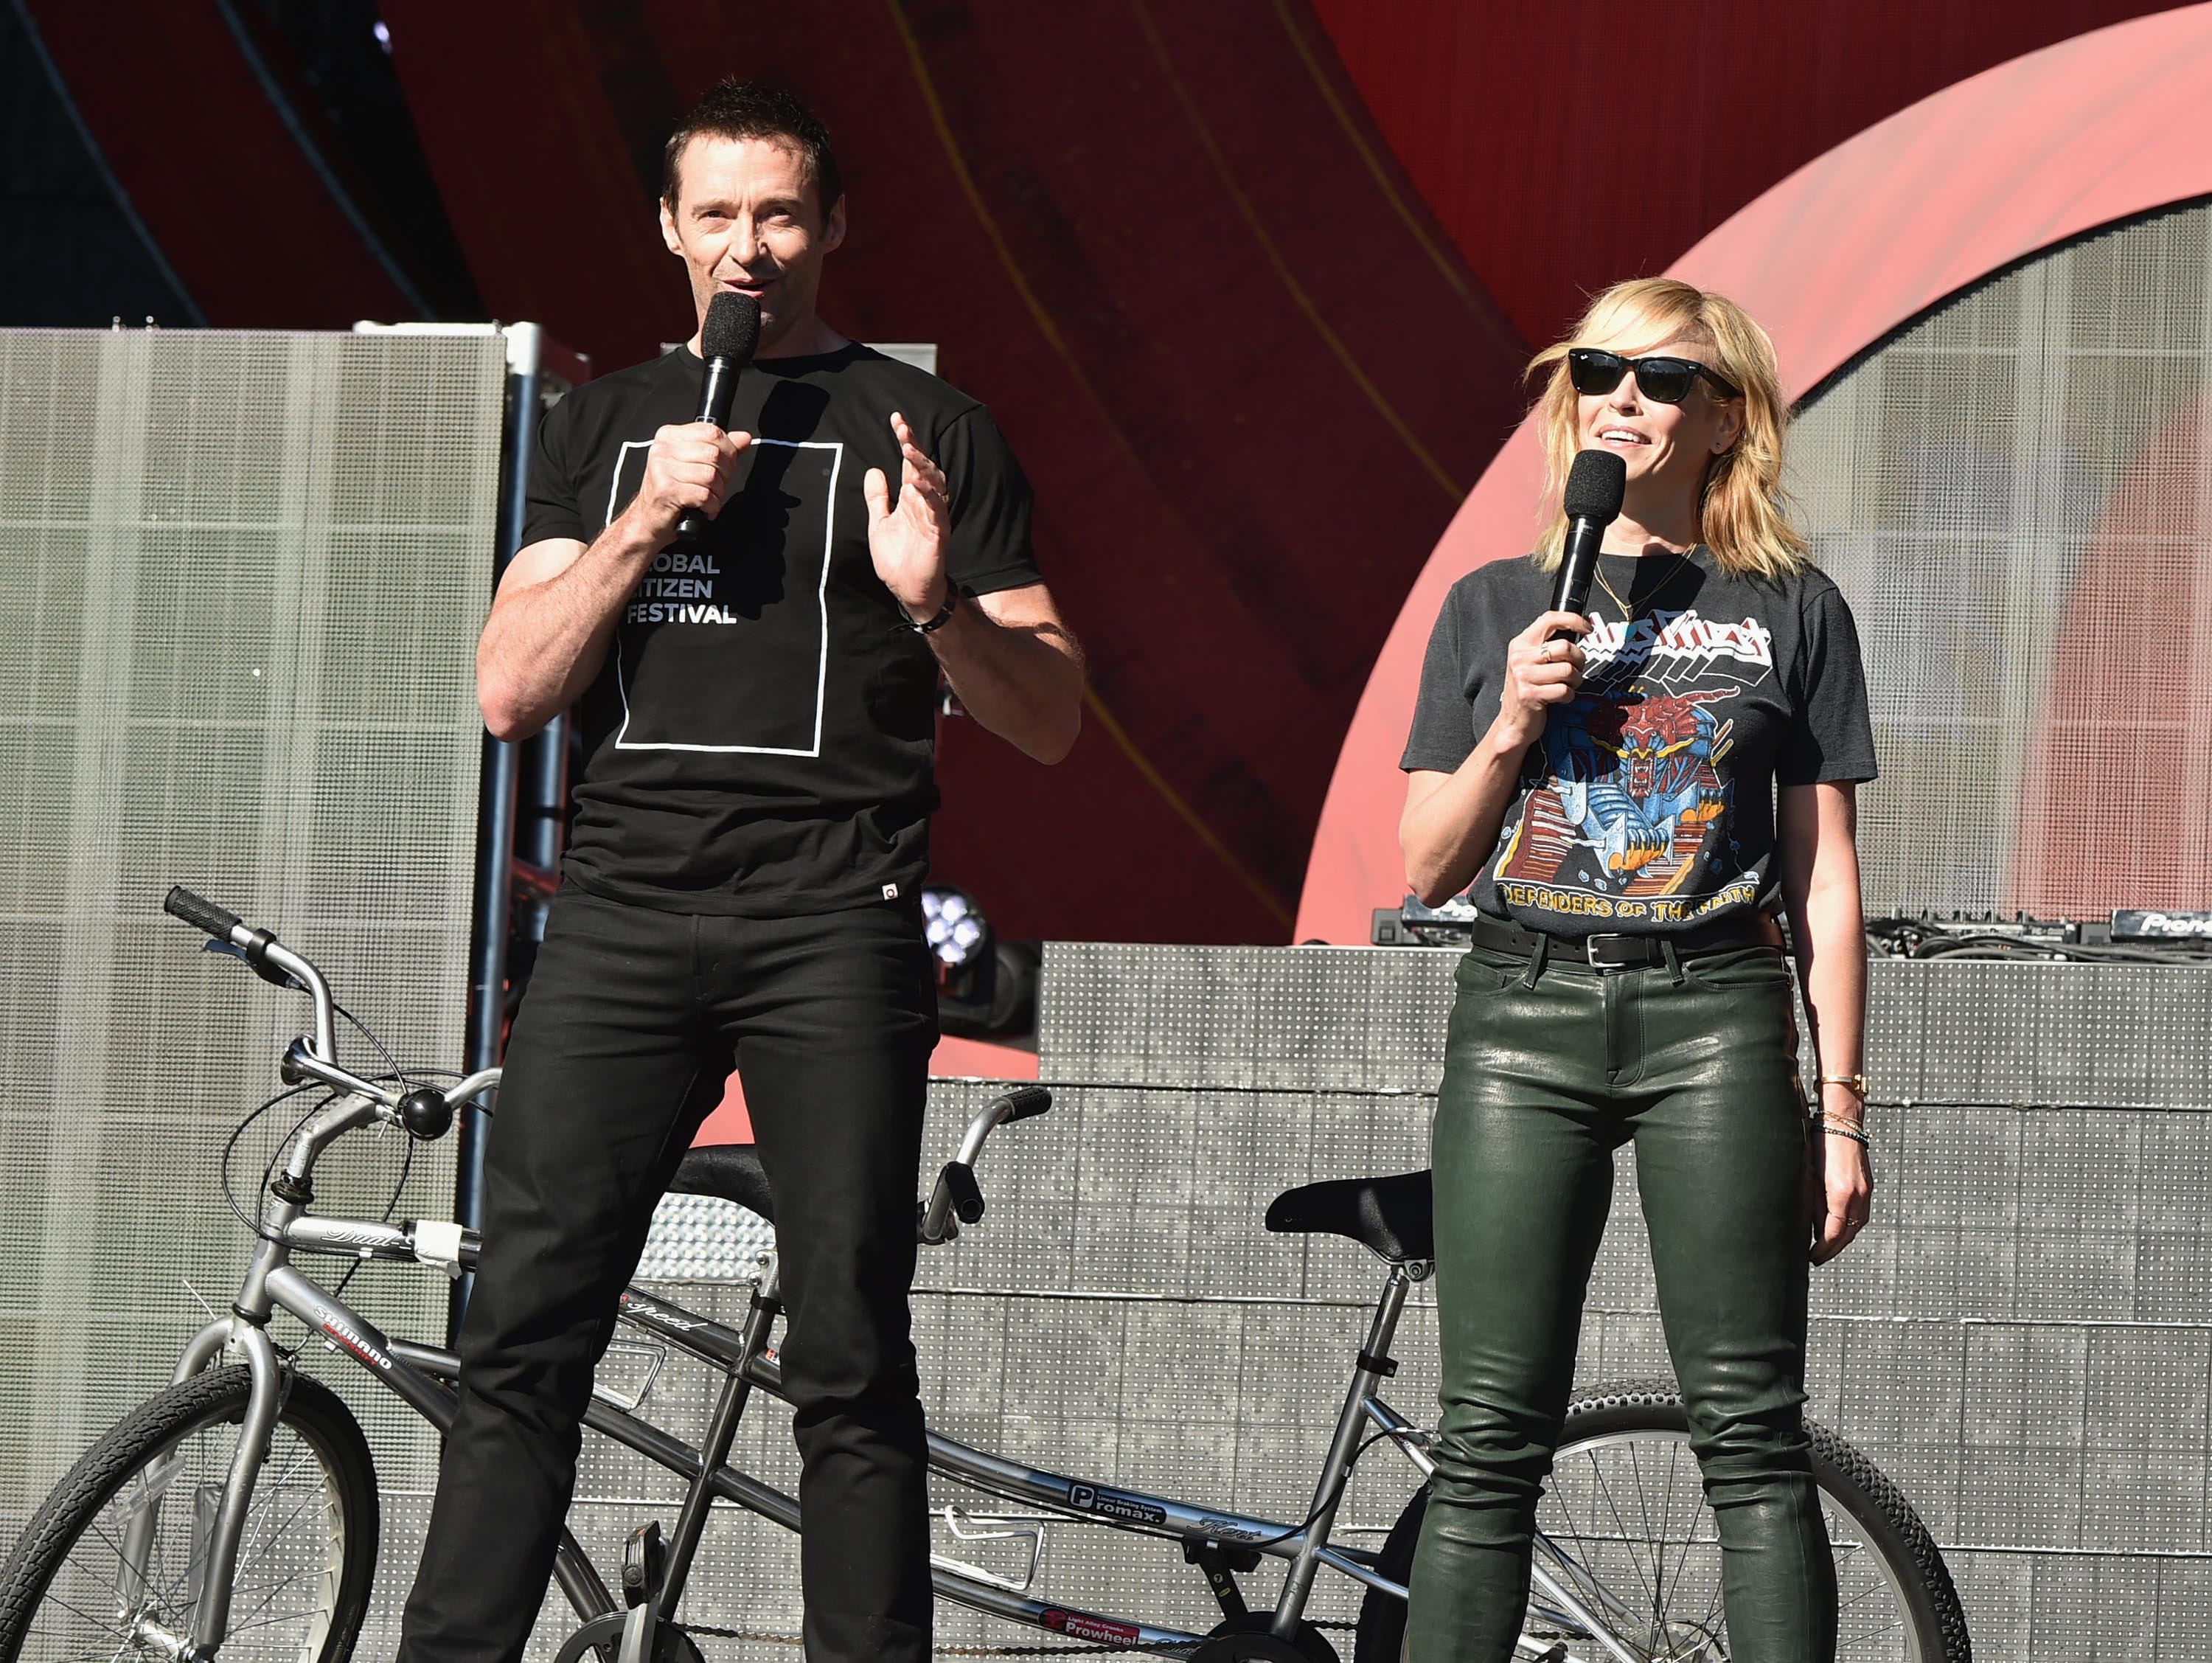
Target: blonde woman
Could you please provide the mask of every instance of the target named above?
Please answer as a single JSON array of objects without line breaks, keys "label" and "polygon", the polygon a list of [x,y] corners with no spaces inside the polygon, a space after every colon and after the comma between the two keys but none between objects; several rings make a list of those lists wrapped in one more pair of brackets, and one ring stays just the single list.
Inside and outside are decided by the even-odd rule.
[{"label": "blonde woman", "polygon": [[[1437,1476],[1414,1564],[1408,1642],[1416,1663],[1504,1663],[1522,1628],[1534,1510],[1569,1399],[1583,1294],[1609,1205],[1614,1148],[1632,1142],[1665,1331],[1721,1539],[1730,1654],[1768,1663],[1826,1663],[1834,1652],[1835,1581],[1801,1419],[1808,1266],[1843,1250],[1866,1221],[1871,1188],[1863,1134],[1863,944],[1854,831],[1854,785],[1876,773],[1857,642],[1848,608],[1787,518],[1780,486],[1784,411],[1771,340],[1734,302],[1672,280],[1639,280],[1601,294],[1567,341],[1536,357],[1553,499],[1578,450],[1612,450],[1626,464],[1626,507],[1606,535],[1586,617],[1547,610],[1564,526],[1556,521],[1535,557],[1479,568],[1452,588],[1431,637],[1408,746],[1401,843],[1413,890],[1432,903],[1469,888],[1481,917],[1461,966],[1433,1135],[1443,1408]],[[1788,915],[1817,1051],[1820,1102],[1807,1114],[1778,914]]]}]

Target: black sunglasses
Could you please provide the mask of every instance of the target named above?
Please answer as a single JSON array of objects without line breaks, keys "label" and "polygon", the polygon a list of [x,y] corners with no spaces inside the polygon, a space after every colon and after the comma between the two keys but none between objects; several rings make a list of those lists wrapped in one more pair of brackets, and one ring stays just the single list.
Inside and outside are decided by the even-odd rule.
[{"label": "black sunglasses", "polygon": [[1641,393],[1656,402],[1671,405],[1681,404],[1698,378],[1701,375],[1729,399],[1742,397],[1741,390],[1702,363],[1693,360],[1670,356],[1629,357],[1599,349],[1573,348],[1567,354],[1571,380],[1577,394],[1600,397],[1612,392],[1632,369],[1635,372]]}]

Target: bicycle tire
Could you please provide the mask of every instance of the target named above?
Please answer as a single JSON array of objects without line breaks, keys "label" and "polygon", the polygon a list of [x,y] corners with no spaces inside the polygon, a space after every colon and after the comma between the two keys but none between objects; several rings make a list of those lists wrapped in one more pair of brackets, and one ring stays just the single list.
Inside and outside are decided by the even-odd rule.
[{"label": "bicycle tire", "polygon": [[[77,1461],[36,1513],[0,1573],[0,1663],[45,1663],[51,1657],[131,1653],[152,1622],[166,1635],[185,1635],[199,1593],[194,1584],[197,1552],[251,1395],[250,1370],[240,1365],[208,1370],[131,1410]],[[227,1663],[266,1657],[346,1663],[365,1615],[378,1548],[379,1508],[373,1459],[357,1422],[336,1394],[319,1382],[296,1375],[289,1381],[240,1545],[230,1632],[221,1650]],[[151,1513],[147,1597],[129,1612],[80,1589],[113,1590],[125,1566],[116,1538],[132,1515]],[[297,1574],[264,1587],[255,1577],[283,1570],[286,1552],[298,1559]],[[68,1636],[90,1631],[108,1637],[96,1654]],[[115,1568],[104,1577],[76,1564],[79,1553]],[[167,1551],[182,1533],[182,1564]],[[138,1495],[125,1496],[132,1479],[144,1476]]]},{"label": "bicycle tire", "polygon": [[[1940,1550],[1908,1501],[1862,1452],[1828,1429],[1808,1421],[1814,1475],[1838,1555],[1845,1622],[1837,1653],[1838,1663],[1895,1660],[1899,1663],[1972,1663],[1971,1642],[1962,1607]],[[1670,1462],[1670,1483],[1686,1459],[1688,1422],[1679,1394],[1671,1385],[1641,1382],[1595,1388],[1578,1393],[1566,1416],[1547,1509],[1577,1461],[1594,1459],[1594,1452],[1633,1442]],[[1395,1597],[1371,1589],[1361,1603],[1353,1663],[1397,1663],[1402,1654],[1407,1606]],[[1409,1500],[1381,1549],[1378,1569],[1401,1584],[1407,1579],[1429,1494],[1425,1487]],[[1673,1636],[1674,1654],[1724,1660],[1724,1629],[1717,1626],[1717,1582],[1698,1618],[1713,1636],[1713,1648],[1682,1652],[1680,1635]],[[1875,1577],[1890,1590],[1895,1614],[1863,1609],[1877,1593]],[[1540,1508],[1540,1525],[1550,1532],[1558,1522]],[[1687,1476],[1702,1508],[1693,1467]]]}]

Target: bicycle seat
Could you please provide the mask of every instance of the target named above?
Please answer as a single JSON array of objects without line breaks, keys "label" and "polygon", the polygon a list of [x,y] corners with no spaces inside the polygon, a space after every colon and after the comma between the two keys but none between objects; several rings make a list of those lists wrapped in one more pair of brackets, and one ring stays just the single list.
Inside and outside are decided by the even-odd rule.
[{"label": "bicycle seat", "polygon": [[773,1201],[769,1185],[755,1146],[750,1144],[697,1146],[686,1152],[668,1188],[670,1192],[710,1196],[729,1200],[773,1222]]},{"label": "bicycle seat", "polygon": [[1335,1234],[1359,1242],[1390,1263],[1434,1258],[1431,1173],[1424,1171],[1387,1177],[1334,1180],[1303,1185],[1283,1192],[1271,1203],[1265,1217],[1266,1229],[1277,1234]]}]

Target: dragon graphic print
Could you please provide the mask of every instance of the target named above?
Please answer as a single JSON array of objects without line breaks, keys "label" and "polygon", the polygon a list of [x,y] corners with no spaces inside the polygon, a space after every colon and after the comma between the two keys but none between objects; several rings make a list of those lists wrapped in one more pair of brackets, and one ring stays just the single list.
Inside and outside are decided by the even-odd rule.
[{"label": "dragon graphic print", "polygon": [[[1774,578],[1725,571],[1702,545],[1674,557],[1601,555],[1602,600],[1589,607],[1583,676],[1574,699],[1549,708],[1541,736],[1521,753],[1516,790],[1466,896],[1480,911],[1568,938],[1607,932],[1688,933],[1742,911],[1777,911],[1782,901],[1775,851],[1780,793],[1796,787],[1874,779],[1876,771],[1863,665],[1850,610],[1834,584],[1815,568]],[[1553,576],[1533,559],[1483,563],[1450,585],[1431,633],[1401,767],[1416,773],[1461,769],[1499,718],[1511,642],[1549,607]]]},{"label": "dragon graphic print", "polygon": [[1758,879],[1747,872],[1735,835],[1735,785],[1726,763],[1736,738],[1730,703],[1774,673],[1772,633],[1757,619],[1711,620],[1691,607],[1618,622],[1597,617],[1583,643],[1587,660],[1582,693],[1551,716],[1542,743],[1533,750],[1524,810],[1495,857],[1495,879],[1509,906],[1607,918],[1678,923],[1755,899]]}]

